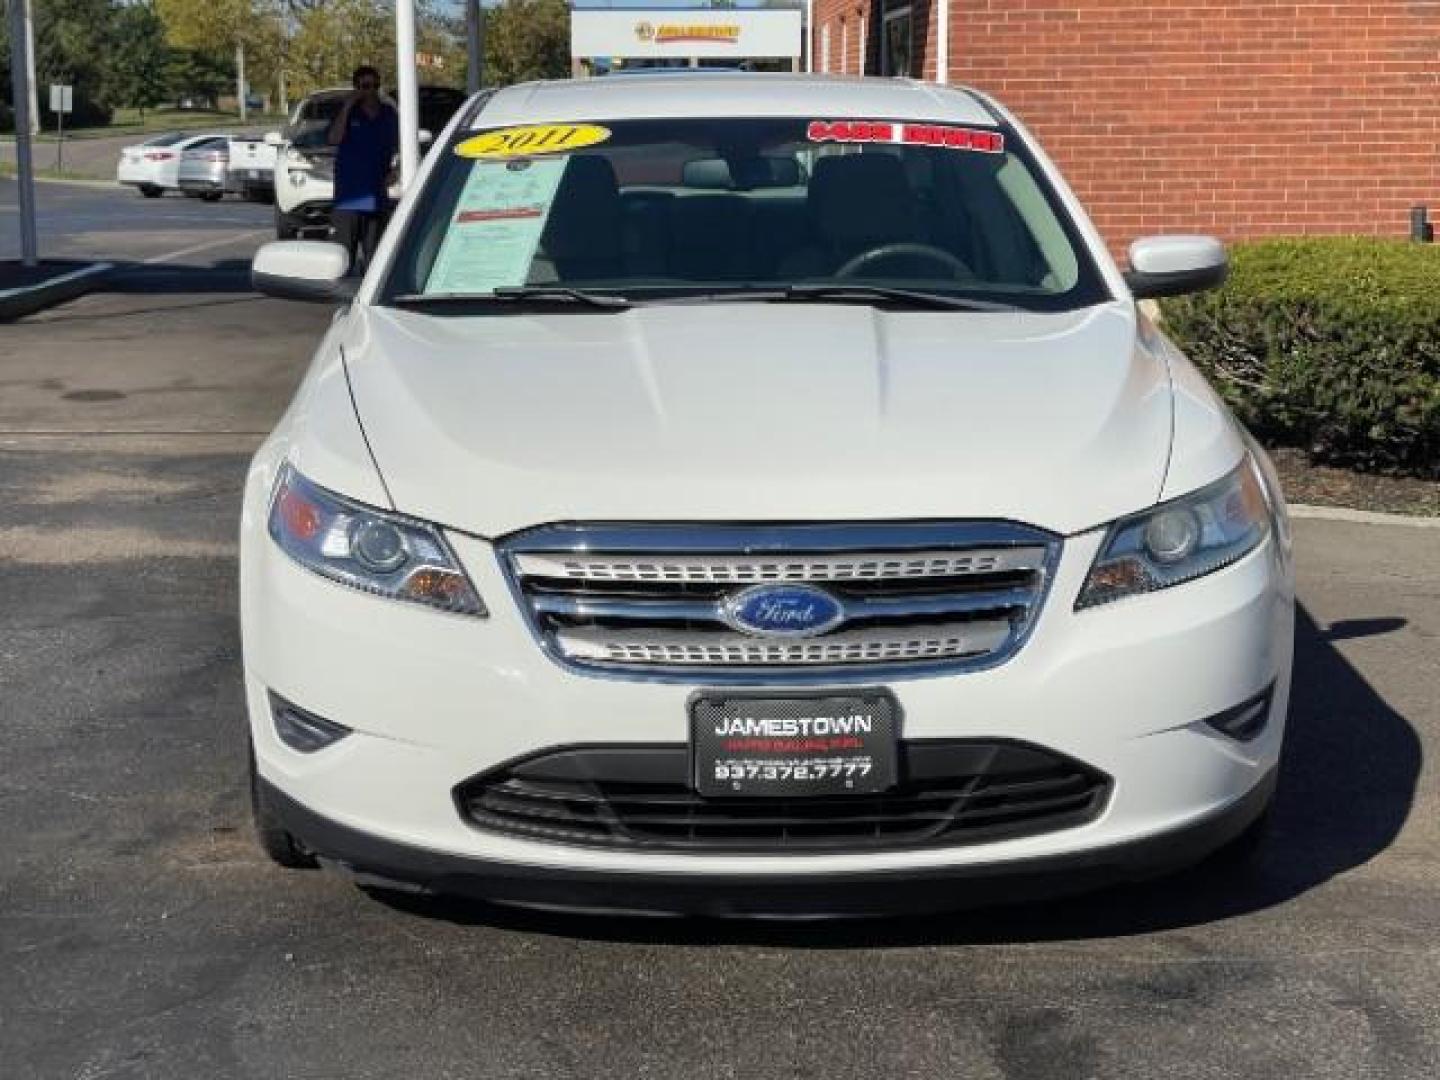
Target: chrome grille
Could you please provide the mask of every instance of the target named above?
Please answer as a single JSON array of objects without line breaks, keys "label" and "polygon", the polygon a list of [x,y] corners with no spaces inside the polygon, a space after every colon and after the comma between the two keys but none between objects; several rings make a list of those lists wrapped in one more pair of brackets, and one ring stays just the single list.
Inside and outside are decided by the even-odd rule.
[{"label": "chrome grille", "polygon": [[907,631],[891,628],[836,632],[819,638],[788,642],[755,638],[732,632],[708,633],[698,640],[694,632],[623,628],[560,630],[556,635],[563,654],[575,659],[617,663],[692,665],[815,665],[955,658],[989,654],[999,647],[1010,633],[1009,621],[991,621],[936,626]]},{"label": "chrome grille", "polygon": [[846,554],[777,560],[748,558],[720,560],[708,555],[679,556],[642,560],[622,554],[567,556],[517,554],[515,562],[521,575],[585,581],[762,583],[771,581],[804,582],[949,577],[1014,570],[1036,570],[1044,565],[1046,549],[1041,546],[953,553],[940,551],[888,554],[862,557]]},{"label": "chrome grille", "polygon": [[[636,677],[717,682],[784,676],[864,679],[996,665],[1019,649],[1039,609],[1060,547],[1057,536],[1008,522],[904,525],[776,526],[551,526],[515,535],[498,545],[513,591],[544,649],[571,669]],[[820,587],[838,603],[842,617],[833,629],[811,637],[753,636],[723,615],[727,600],[766,584]]]}]

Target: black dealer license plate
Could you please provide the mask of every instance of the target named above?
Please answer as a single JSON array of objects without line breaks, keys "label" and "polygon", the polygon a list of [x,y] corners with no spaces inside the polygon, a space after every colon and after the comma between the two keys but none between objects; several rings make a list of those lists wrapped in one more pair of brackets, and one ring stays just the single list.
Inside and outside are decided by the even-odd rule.
[{"label": "black dealer license plate", "polygon": [[897,775],[898,708],[893,696],[881,691],[867,691],[855,694],[817,697],[712,694],[698,697],[691,704],[692,773],[696,790],[703,796],[795,797],[874,793],[894,786]]}]

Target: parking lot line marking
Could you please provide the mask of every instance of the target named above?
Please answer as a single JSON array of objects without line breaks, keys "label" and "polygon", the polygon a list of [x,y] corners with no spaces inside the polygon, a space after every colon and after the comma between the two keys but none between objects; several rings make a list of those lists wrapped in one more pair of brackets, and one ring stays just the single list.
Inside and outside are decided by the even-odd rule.
[{"label": "parking lot line marking", "polygon": [[145,259],[141,261],[141,265],[160,265],[185,256],[214,248],[232,244],[244,239],[263,233],[263,229],[252,229],[214,240],[201,243]]}]

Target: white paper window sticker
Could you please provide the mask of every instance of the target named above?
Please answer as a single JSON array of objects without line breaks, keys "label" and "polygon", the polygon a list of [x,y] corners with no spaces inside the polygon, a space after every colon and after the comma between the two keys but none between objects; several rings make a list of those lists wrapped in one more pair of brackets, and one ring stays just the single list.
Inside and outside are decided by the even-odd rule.
[{"label": "white paper window sticker", "polygon": [[469,173],[424,288],[426,295],[485,293],[501,287],[525,284],[569,157],[503,161],[476,160]]}]

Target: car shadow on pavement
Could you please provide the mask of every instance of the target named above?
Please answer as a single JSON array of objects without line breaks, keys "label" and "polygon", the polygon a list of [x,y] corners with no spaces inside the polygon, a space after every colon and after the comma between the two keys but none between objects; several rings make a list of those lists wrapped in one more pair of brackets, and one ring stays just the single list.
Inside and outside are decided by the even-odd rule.
[{"label": "car shadow on pavement", "polygon": [[151,265],[135,262],[121,262],[88,292],[90,296],[136,297],[135,306],[122,308],[112,304],[97,308],[78,304],[64,304],[48,309],[45,314],[46,323],[89,323],[144,316],[159,310],[169,312],[261,302],[278,303],[255,291],[251,282],[251,262],[247,259],[226,259],[207,266],[169,265]]},{"label": "car shadow on pavement", "polygon": [[373,892],[382,903],[413,915],[460,923],[607,941],[779,945],[806,948],[848,948],[1068,940],[1132,935],[1196,925],[1266,909],[1293,899],[1372,859],[1392,843],[1409,815],[1422,762],[1421,742],[1406,718],[1391,708],[1331,642],[1395,630],[1404,620],[1382,619],[1365,628],[1352,621],[1321,629],[1303,608],[1297,608],[1295,666],[1287,738],[1270,832],[1253,860],[1246,862],[1219,857],[1165,878],[1057,900],[901,919],[797,921],[647,918],[546,913],[458,899]]},{"label": "car shadow on pavement", "polygon": [[141,262],[117,262],[96,291],[115,294],[195,295],[200,294],[247,294],[251,297],[258,296],[251,284],[251,259],[222,259],[204,266],[177,264],[148,264]]}]

